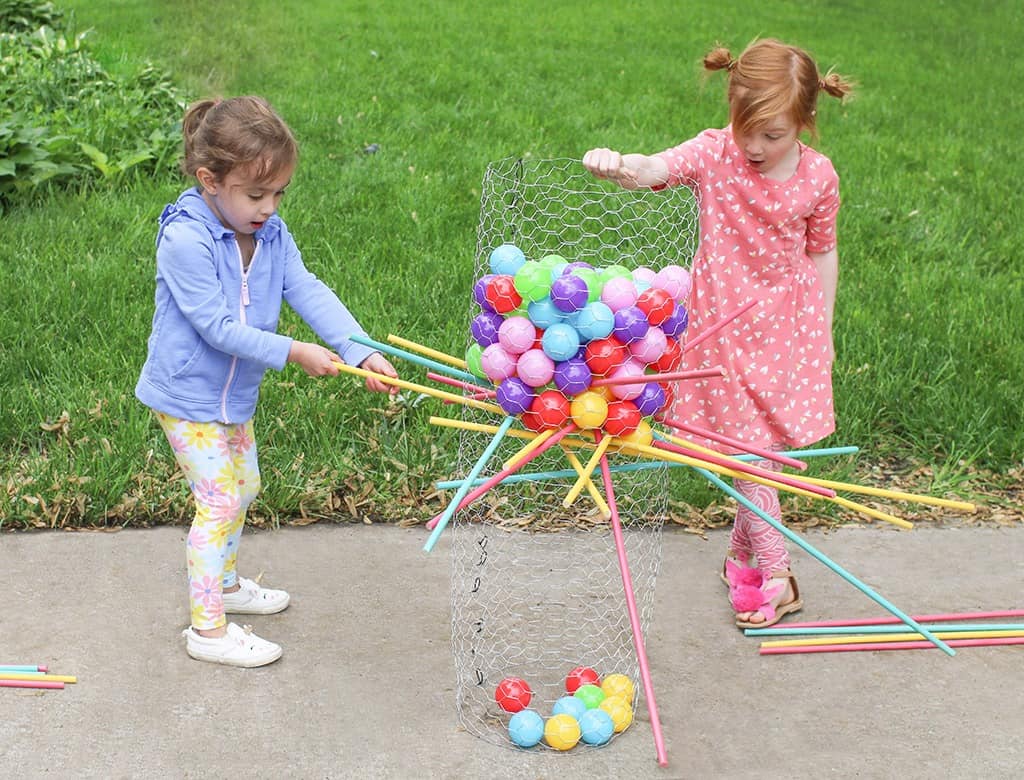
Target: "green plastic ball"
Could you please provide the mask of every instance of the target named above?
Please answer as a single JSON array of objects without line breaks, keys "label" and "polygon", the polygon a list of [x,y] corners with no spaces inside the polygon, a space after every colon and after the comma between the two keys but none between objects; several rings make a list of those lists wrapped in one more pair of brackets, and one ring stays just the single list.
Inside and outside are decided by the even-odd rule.
[{"label": "green plastic ball", "polygon": [[582,700],[588,709],[593,709],[599,707],[606,696],[605,692],[597,685],[587,684],[579,687],[573,695]]}]

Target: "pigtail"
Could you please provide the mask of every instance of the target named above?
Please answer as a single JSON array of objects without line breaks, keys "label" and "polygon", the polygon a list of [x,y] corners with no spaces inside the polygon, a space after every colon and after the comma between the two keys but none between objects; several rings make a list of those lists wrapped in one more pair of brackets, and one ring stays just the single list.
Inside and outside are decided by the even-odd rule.
[{"label": "pigtail", "polygon": [[180,163],[180,168],[187,177],[194,174],[197,167],[193,161],[193,153],[196,135],[209,111],[221,101],[217,99],[204,99],[191,103],[186,110],[182,123],[182,131],[184,143],[184,153]]},{"label": "pigtail", "polygon": [[824,76],[819,79],[819,90],[842,100],[852,95],[855,86],[854,82],[834,72],[830,69]]},{"label": "pigtail", "polygon": [[735,66],[736,62],[728,49],[722,46],[716,46],[703,57],[703,67],[709,71],[727,70],[731,71]]}]

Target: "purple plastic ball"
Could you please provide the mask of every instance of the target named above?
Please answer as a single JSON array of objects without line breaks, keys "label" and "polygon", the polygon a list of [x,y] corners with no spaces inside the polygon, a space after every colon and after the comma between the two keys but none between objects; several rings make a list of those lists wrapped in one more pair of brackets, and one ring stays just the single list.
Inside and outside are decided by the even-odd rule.
[{"label": "purple plastic ball", "polygon": [[494,308],[487,300],[485,295],[488,283],[496,276],[493,274],[487,274],[475,282],[472,292],[474,300],[484,311],[495,312]]},{"label": "purple plastic ball", "polygon": [[681,303],[678,303],[672,313],[660,326],[668,338],[677,339],[683,334],[687,327],[688,323],[688,313],[685,306]]},{"label": "purple plastic ball", "polygon": [[627,344],[643,337],[647,332],[650,326],[648,319],[642,310],[635,306],[630,306],[619,310],[614,314],[615,321],[614,334],[622,343]]},{"label": "purple plastic ball", "polygon": [[492,311],[483,311],[471,320],[470,328],[472,337],[480,346],[485,347],[497,342],[499,329],[504,320],[502,316]]},{"label": "purple plastic ball", "polygon": [[646,382],[640,394],[633,401],[644,417],[652,416],[661,410],[666,401],[666,396],[663,388],[656,382]]},{"label": "purple plastic ball", "polygon": [[553,281],[551,285],[550,296],[552,301],[556,307],[565,312],[573,312],[577,311],[587,304],[589,297],[589,289],[585,280],[574,274],[564,274]]},{"label": "purple plastic ball", "polygon": [[574,357],[556,364],[553,379],[555,387],[565,395],[570,396],[576,395],[585,391],[590,387],[592,380],[592,372],[583,359],[579,357]]},{"label": "purple plastic ball", "polygon": [[535,395],[532,389],[527,384],[517,377],[509,377],[502,381],[496,389],[496,401],[507,414],[517,416],[522,414],[529,410],[534,399]]}]

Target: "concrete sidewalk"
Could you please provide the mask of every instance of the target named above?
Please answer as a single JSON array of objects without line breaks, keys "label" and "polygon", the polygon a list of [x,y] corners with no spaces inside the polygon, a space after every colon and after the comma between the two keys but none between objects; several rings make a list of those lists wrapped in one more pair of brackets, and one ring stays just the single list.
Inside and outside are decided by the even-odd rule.
[{"label": "concrete sidewalk", "polygon": [[[292,592],[292,606],[279,616],[249,616],[257,632],[285,645],[283,660],[263,669],[241,670],[199,663],[188,658],[178,633],[188,622],[183,581],[185,528],[162,528],[105,533],[0,534],[0,572],[7,600],[0,612],[0,663],[47,663],[53,673],[78,675],[79,684],[47,693],[0,689],[0,777],[5,778],[580,778],[988,778],[1018,776],[1024,768],[1023,646],[964,648],[952,659],[936,649],[759,657],[758,642],[732,627],[725,590],[716,575],[727,543],[724,531],[704,538],[666,528],[652,629],[645,640],[670,764],[659,768],[644,705],[632,727],[603,750],[529,753],[498,747],[460,730],[455,711],[449,620],[449,548],[444,538],[430,556],[421,552],[425,531],[382,526],[318,526],[246,534],[242,551],[245,573]],[[1024,608],[1024,527],[920,528],[908,533],[876,526],[807,534],[808,541],[909,614]],[[884,616],[884,610],[799,549],[794,560],[805,602],[803,620]]]}]

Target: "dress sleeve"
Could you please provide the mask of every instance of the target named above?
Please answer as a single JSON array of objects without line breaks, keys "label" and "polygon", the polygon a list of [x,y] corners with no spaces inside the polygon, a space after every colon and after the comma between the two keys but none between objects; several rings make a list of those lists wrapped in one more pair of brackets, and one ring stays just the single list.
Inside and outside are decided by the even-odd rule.
[{"label": "dress sleeve", "polygon": [[724,131],[713,129],[703,131],[697,136],[658,154],[668,167],[669,177],[665,184],[651,188],[656,190],[683,185],[691,187],[700,182],[713,161],[721,157],[724,144]]},{"label": "dress sleeve", "polygon": [[836,235],[836,219],[840,204],[839,187],[839,177],[829,163],[821,197],[814,207],[807,221],[806,252],[818,254],[828,252],[835,248],[837,244]]}]

